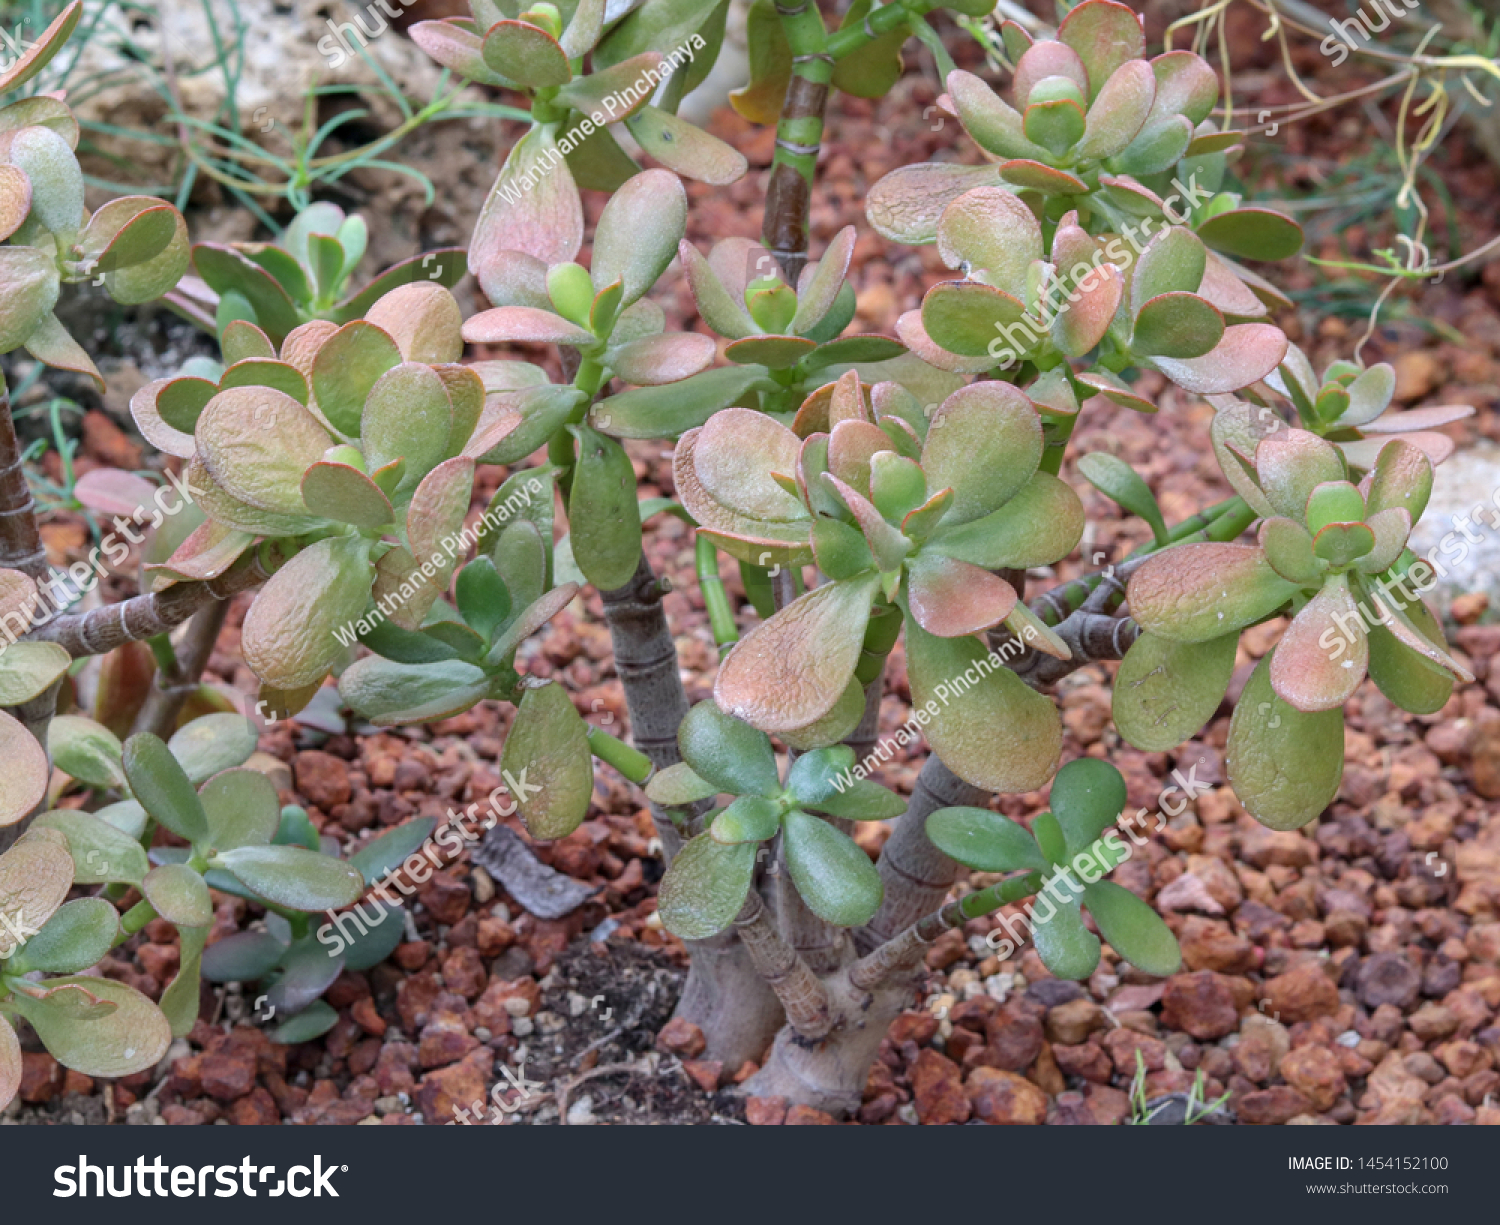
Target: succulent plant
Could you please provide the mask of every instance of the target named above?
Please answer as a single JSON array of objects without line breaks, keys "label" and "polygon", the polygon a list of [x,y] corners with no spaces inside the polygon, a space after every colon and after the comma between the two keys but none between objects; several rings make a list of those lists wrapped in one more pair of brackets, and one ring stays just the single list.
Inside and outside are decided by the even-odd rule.
[{"label": "succulent plant", "polygon": [[[285,822],[272,782],[258,771],[234,767],[221,770],[197,786],[166,742],[142,733],[124,743],[121,765],[128,787],[147,817],[145,830],[139,835],[95,814],[61,809],[38,816],[33,828],[54,831],[64,839],[77,867],[77,882],[127,885],[139,890],[143,898],[121,921],[122,940],[159,915],[177,926],[183,947],[179,972],[162,994],[161,1006],[175,1036],[186,1034],[198,1017],[201,962],[214,913],[209,888],[244,896],[286,916],[350,906],[363,895],[366,883],[358,868],[293,839],[298,824]],[[187,842],[188,847],[143,850],[158,825]],[[203,744],[189,761],[203,764]],[[311,831],[304,814],[301,825]]]},{"label": "succulent plant", "polygon": [[[437,62],[472,81],[522,93],[529,101],[533,126],[511,149],[480,214],[468,247],[470,263],[487,295],[499,307],[509,300],[492,292],[517,252],[548,266],[570,262],[583,240],[584,216],[578,188],[615,191],[640,170],[611,130],[622,122],[639,148],[675,173],[721,186],[742,177],[748,164],[737,150],[674,114],[677,99],[703,79],[715,60],[724,30],[724,15],[711,5],[649,0],[639,5],[588,0],[573,7],[565,25],[559,7],[542,0],[521,12],[490,0],[471,0],[472,17],[416,22],[410,36]],[[650,100],[663,80],[670,79],[672,101],[659,107]]]},{"label": "succulent plant", "polygon": [[[1131,849],[1112,829],[1127,803],[1125,782],[1116,768],[1098,759],[1080,758],[1060,767],[1051,785],[1048,809],[1035,816],[1029,831],[1018,823],[986,809],[970,807],[942,808],[927,817],[927,832],[934,845],[965,866],[985,872],[1025,871],[1034,880],[1027,892],[1047,895],[1048,912],[1040,916],[1035,905],[1028,909],[1028,921],[1037,952],[1051,973],[1062,979],[1086,979],[1100,963],[1101,941],[1082,922],[1085,910],[1116,952],[1149,975],[1172,975],[1180,968],[1180,952],[1171,930],[1148,904],[1125,888],[1101,878],[1130,857]],[[994,909],[996,885],[961,898],[965,917],[976,917]],[[1073,883],[1070,872],[1077,872],[1082,886]]]},{"label": "succulent plant", "polygon": [[[0,353],[23,347],[42,363],[88,376],[102,393],[105,383],[90,357],[53,314],[62,283],[96,282],[122,305],[152,300],[174,286],[188,265],[187,227],[178,211],[155,196],[118,197],[90,215],[84,204],[84,177],[75,154],[81,129],[61,98],[38,94],[0,107],[0,240],[0,286],[5,306],[0,312]],[[83,5],[77,0],[67,6],[28,50],[0,76],[0,93],[12,92],[33,78],[56,54],[78,25]]]},{"label": "succulent plant", "polygon": [[1130,612],[1144,632],[1126,655],[1115,689],[1114,716],[1123,736],[1140,747],[1169,748],[1194,734],[1212,715],[1226,691],[1241,630],[1290,608],[1294,616],[1278,644],[1260,661],[1234,711],[1227,748],[1228,777],[1249,812],[1272,828],[1295,828],[1315,818],[1334,797],[1343,773],[1343,705],[1368,673],[1389,700],[1414,713],[1433,713],[1447,701],[1455,679],[1472,676],[1446,649],[1439,622],[1404,582],[1414,559],[1406,547],[1412,524],[1422,515],[1432,487],[1432,464],[1421,450],[1399,439],[1386,441],[1371,470],[1357,485],[1349,481],[1349,462],[1333,444],[1308,431],[1283,427],[1262,438],[1250,459],[1222,441],[1227,473],[1261,520],[1257,544],[1205,542],[1175,546],[1149,558],[1129,580]]},{"label": "succulent plant", "polygon": [[1218,96],[1218,77],[1199,56],[1176,50],[1146,61],[1140,17],[1114,0],[1086,0],[1066,16],[1055,40],[1034,41],[1011,21],[1001,28],[1016,63],[1014,109],[971,73],[951,72],[944,102],[992,160],[988,168],[929,163],[895,170],[872,189],[867,212],[878,230],[898,242],[936,242],[940,256],[963,280],[938,283],[898,325],[899,338],[926,361],[952,372],[972,373],[1019,365],[1019,382],[1049,370],[1070,398],[1102,393],[1121,404],[1151,412],[1154,407],[1118,376],[1130,366],[1155,368],[1191,392],[1234,391],[1270,374],[1286,353],[1286,337],[1266,319],[1266,301],[1284,301],[1276,291],[1222,252],[1276,259],[1296,252],[1302,239],[1296,223],[1268,209],[1238,207],[1238,197],[1217,191],[1224,161],[1240,134],[1215,130],[1205,121]]},{"label": "succulent plant", "polygon": [[[67,652],[55,644],[17,640],[29,631],[38,600],[36,584],[27,576],[15,570],[0,569],[0,707],[17,707],[48,691],[67,671],[72,661]],[[11,767],[0,774],[0,829],[24,819],[45,796],[50,774],[48,755],[21,722],[0,708],[0,757]]]},{"label": "succulent plant", "polygon": [[[137,990],[121,982],[83,974],[124,938],[119,915],[111,904],[97,897],[64,901],[75,881],[75,863],[68,838],[55,827],[39,826],[25,832],[0,858],[0,1107],[7,1106],[21,1088],[23,1054],[13,1022],[26,1020],[48,1051],[64,1065],[90,1076],[121,1077],[148,1069],[164,1057],[173,1035],[164,1011]],[[145,857],[138,844],[128,844],[143,867]],[[86,870],[78,873],[79,882],[94,878]]]},{"label": "succulent plant", "polygon": [[769,737],[705,701],[694,706],[678,730],[683,762],[657,774],[648,785],[647,796],[667,807],[689,806],[725,793],[738,797],[705,817],[706,830],[690,840],[674,859],[662,881],[659,907],[664,926],[684,939],[703,939],[731,924],[748,895],[763,844],[779,836],[788,871],[799,895],[818,918],[841,927],[860,926],[875,914],[883,895],[880,878],[866,853],[830,817],[843,821],[892,819],[904,813],[905,803],[898,795],[870,781],[849,776],[856,762],[853,750],[843,745],[813,750],[795,758],[782,784]]},{"label": "succulent plant", "polygon": [[1018,599],[1014,586],[994,571],[1047,564],[1071,552],[1083,530],[1082,506],[1070,487],[1039,467],[1043,452],[1042,421],[1024,394],[1001,382],[976,383],[949,396],[927,422],[913,399],[891,383],[875,386],[867,403],[856,373],[843,375],[826,399],[811,398],[796,420],[803,436],[752,409],[727,408],[681,438],[673,461],[678,493],[708,539],[743,561],[798,566],[813,559],[829,579],[750,632],[723,661],[714,693],[724,709],[766,732],[804,733],[831,718],[822,731],[839,739],[863,710],[861,654],[883,658],[904,619],[914,703],[938,706],[927,734],[953,770],[978,787],[1028,791],[1048,778],[1061,749],[1056,709],[1001,666],[986,672],[973,688],[949,702],[944,682],[981,665],[990,652],[974,635],[1003,625],[1039,649],[1066,657],[1069,649]]},{"label": "succulent plant", "polygon": [[[345,970],[365,971],[385,960],[405,936],[405,917],[401,906],[378,899],[356,900],[352,935],[341,926],[338,941],[322,939],[312,925],[312,913],[270,902],[223,869],[210,869],[205,878],[213,887],[267,907],[261,928],[249,928],[220,939],[204,950],[201,971],[205,981],[253,984],[269,1006],[267,1019],[281,1019],[267,1034],[273,1042],[288,1044],[309,1041],[327,1032],[338,1021],[338,1013],[320,998]],[[416,818],[369,841],[346,862],[366,882],[378,882],[427,841],[438,824],[435,818]],[[341,862],[326,839],[320,840],[305,811],[296,805],[282,808],[279,829],[269,845],[319,851],[321,840],[323,858]]]},{"label": "succulent plant", "polygon": [[341,324],[361,318],[382,297],[401,286],[420,281],[451,289],[467,272],[465,253],[459,248],[437,249],[391,266],[356,294],[347,293],[349,280],[365,254],[369,230],[363,217],[345,214],[338,206],[320,200],[297,214],[276,242],[200,243],[192,247],[192,260],[199,276],[184,280],[167,300],[189,319],[222,339],[226,362],[269,354],[292,332],[315,319]]},{"label": "succulent plant", "polygon": [[[1474,409],[1467,405],[1441,405],[1398,412],[1390,410],[1397,382],[1394,368],[1384,361],[1368,368],[1344,359],[1330,363],[1319,380],[1302,349],[1292,344],[1279,368],[1265,378],[1266,385],[1292,406],[1299,426],[1336,444],[1351,468],[1368,472],[1392,435],[1420,448],[1435,466],[1450,456],[1456,446],[1449,436],[1436,431],[1441,427],[1473,415]],[[1239,393],[1248,401],[1263,406],[1272,399],[1250,388]],[[1212,401],[1221,408],[1235,408],[1235,397],[1214,397]],[[1264,425],[1275,423],[1257,412],[1253,420]]]}]

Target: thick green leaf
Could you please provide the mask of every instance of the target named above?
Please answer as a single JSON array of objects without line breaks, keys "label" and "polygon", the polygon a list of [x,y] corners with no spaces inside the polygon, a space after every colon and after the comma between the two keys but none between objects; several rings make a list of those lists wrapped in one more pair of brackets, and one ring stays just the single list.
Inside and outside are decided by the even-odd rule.
[{"label": "thick green leaf", "polygon": [[684,760],[697,776],[720,791],[736,795],[778,796],[781,790],[775,759],[767,736],[748,724],[726,713],[711,699],[694,705],[679,727],[678,740]]},{"label": "thick green leaf", "polygon": [[7,965],[7,973],[24,974],[34,971],[65,974],[77,973],[93,967],[109,953],[120,930],[119,916],[114,907],[102,898],[78,898],[60,907],[42,927],[41,931],[31,936]]},{"label": "thick green leaf", "polygon": [[1098,489],[1128,512],[1137,516],[1147,523],[1158,543],[1166,543],[1167,531],[1160,509],[1153,494],[1145,481],[1127,462],[1116,455],[1106,452],[1095,452],[1080,457],[1077,464],[1080,474]]},{"label": "thick green leaf", "polygon": [[243,845],[262,845],[270,842],[279,828],[280,806],[275,787],[266,775],[251,769],[230,769],[210,779],[201,789],[199,795],[207,818],[210,844],[220,851]]},{"label": "thick green leaf", "polygon": [[66,1010],[18,993],[10,1001],[34,1028],[49,1052],[67,1067],[93,1077],[121,1077],[153,1067],[165,1054],[172,1040],[170,1024],[157,1006],[135,989],[115,980],[91,977],[67,977],[46,980],[46,987],[53,992],[74,986],[115,1007],[112,1012],[93,1020],[75,1020]]},{"label": "thick green leaf", "polygon": [[719,788],[701,778],[685,763],[677,763],[655,773],[645,788],[647,796],[652,802],[668,808],[690,806],[719,794]]},{"label": "thick green leaf", "polygon": [[1133,746],[1150,751],[1169,751],[1196,734],[1211,718],[1226,694],[1236,659],[1238,634],[1233,632],[1201,642],[1181,643],[1144,631],[1127,651],[1117,673],[1113,694],[1113,717],[1121,735]]},{"label": "thick green leaf", "polygon": [[717,412],[735,403],[751,391],[771,387],[764,369],[754,365],[723,367],[706,371],[667,386],[632,389],[602,400],[590,410],[589,425],[616,437],[642,439],[673,438],[703,425]]},{"label": "thick green leaf", "polygon": [[364,894],[365,882],[358,870],[347,863],[298,846],[243,846],[219,854],[215,861],[257,894],[277,904],[300,910],[316,911],[350,906]]},{"label": "thick green leaf", "polygon": [[721,844],[705,832],[690,840],[673,860],[662,879],[658,902],[659,914],[666,929],[684,940],[706,939],[727,927],[739,912],[749,891],[759,846],[753,842]]},{"label": "thick green leaf", "polygon": [[989,810],[971,807],[947,807],[929,814],[925,827],[927,836],[940,851],[966,866],[980,871],[1005,872],[1021,868],[1046,869],[1049,865],[1030,833],[1017,822]]},{"label": "thick green leaf", "polygon": [[850,837],[829,822],[795,808],[786,814],[784,850],[791,878],[800,896],[818,917],[837,926],[854,927],[868,922],[879,908],[884,894],[880,876],[869,858]]},{"label": "thick green leaf", "polygon": [[1041,786],[1050,777],[1060,755],[1062,728],[1054,702],[1029,688],[976,638],[943,639],[929,634],[909,617],[906,621],[908,668],[914,707],[927,706],[933,713],[927,728],[928,738],[944,764],[969,783],[994,792],[1026,792]]},{"label": "thick green leaf", "polygon": [[412,854],[425,844],[437,827],[437,818],[423,817],[411,820],[375,838],[350,857],[349,861],[368,882],[377,882],[394,870]]},{"label": "thick green leaf", "polygon": [[248,930],[235,933],[209,946],[202,957],[202,975],[212,982],[255,982],[265,977],[278,965],[287,947],[266,932]]},{"label": "thick green leaf", "polygon": [[1145,902],[1125,888],[1103,880],[1084,886],[1083,902],[1096,922],[1102,935],[1117,952],[1133,965],[1149,974],[1165,977],[1177,973],[1181,966],[1180,951],[1175,937],[1160,916]]},{"label": "thick green leaf", "polygon": [[67,671],[72,659],[66,650],[54,643],[21,641],[12,643],[0,652],[0,706],[17,706],[45,692]]},{"label": "thick green leaf", "polygon": [[324,1001],[320,999],[314,1001],[300,1012],[268,1031],[267,1036],[273,1044],[292,1045],[313,1041],[333,1028],[339,1019],[339,1013]]},{"label": "thick green leaf", "polygon": [[417,664],[398,663],[372,656],[357,661],[340,676],[339,689],[344,702],[360,715],[382,727],[407,723],[412,712],[432,712],[431,719],[449,717],[470,708],[489,692],[489,680],[479,667],[457,660],[440,660]]},{"label": "thick green leaf", "polygon": [[1067,855],[1073,855],[1089,846],[1120,817],[1128,801],[1124,779],[1117,768],[1100,759],[1084,757],[1076,759],[1061,767],[1053,782],[1048,802],[1066,838]]},{"label": "thick green leaf", "polygon": [[[1030,907],[1034,914],[1033,940],[1038,953],[1049,970],[1060,979],[1082,980],[1090,976],[1099,963],[1101,947],[1099,939],[1083,925],[1079,899],[1057,903],[1048,895],[1040,898]],[[1067,886],[1058,889],[1065,896],[1071,896]]]},{"label": "thick green leaf", "polygon": [[503,749],[502,766],[513,781],[514,798],[526,827],[535,839],[563,838],[579,826],[587,813],[593,790],[592,760],[587,737],[587,727],[561,685],[551,682],[526,689]]},{"label": "thick green leaf", "polygon": [[139,842],[98,817],[75,810],[57,810],[39,815],[32,827],[56,829],[66,837],[70,854],[74,861],[74,879],[78,884],[121,883],[138,885],[151,867]]},{"label": "thick green leaf", "polygon": [[79,716],[59,716],[51,722],[48,732],[48,748],[56,767],[85,785],[101,789],[122,788],[126,782],[122,761],[123,747],[119,739],[106,728],[90,719]]},{"label": "thick green leaf", "polygon": [[326,947],[327,943],[308,936],[294,942],[289,948],[280,965],[280,973],[268,991],[268,1002],[278,1015],[296,1015],[314,1002],[328,989],[344,970],[343,957]]},{"label": "thick green leaf", "polygon": [[716,815],[709,828],[709,832],[716,841],[727,844],[764,841],[774,836],[780,829],[781,809],[776,801],[751,795],[738,798]]},{"label": "thick green leaf", "polygon": [[254,725],[245,716],[229,713],[202,716],[190,722],[173,734],[166,745],[192,783],[196,785],[227,769],[243,765],[256,750],[257,736]]},{"label": "thick green leaf", "polygon": [[201,1007],[201,961],[209,930],[207,926],[180,928],[180,963],[178,972],[162,993],[160,1007],[169,1024],[174,1039],[185,1037],[197,1022]]},{"label": "thick green leaf", "polygon": [[205,927],[213,920],[213,908],[208,889],[200,875],[186,864],[163,864],[149,871],[141,884],[141,891],[160,916],[180,927]]},{"label": "thick green leaf", "polygon": [[1343,772],[1344,744],[1343,711],[1335,709],[1309,713],[1299,711],[1275,695],[1269,678],[1274,651],[1258,663],[1233,713],[1226,748],[1225,762],[1228,778],[1242,804],[1259,823],[1278,830],[1296,829],[1317,818],[1337,795]]},{"label": "thick green leaf", "polygon": [[1295,594],[1298,589],[1275,572],[1258,546],[1244,544],[1205,542],[1178,545],[1153,556],[1132,577],[1127,588],[1131,614],[1145,630],[1177,641],[1201,642],[1240,630],[1275,611]]},{"label": "thick green leaf", "polygon": [[640,519],[634,470],[630,459],[618,442],[584,425],[570,427],[578,440],[578,457],[569,504],[569,518],[574,559],[585,576],[602,591],[623,587],[634,574],[640,555]]},{"label": "thick green leaf", "polygon": [[204,843],[208,836],[207,817],[192,782],[166,744],[156,736],[147,733],[134,736],[124,744],[123,765],[133,795],[160,824],[194,845]]}]

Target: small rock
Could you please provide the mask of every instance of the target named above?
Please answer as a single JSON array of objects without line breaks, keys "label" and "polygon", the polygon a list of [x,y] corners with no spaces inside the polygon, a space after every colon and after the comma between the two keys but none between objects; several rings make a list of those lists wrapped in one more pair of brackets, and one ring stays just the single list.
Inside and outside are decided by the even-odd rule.
[{"label": "small rock", "polygon": [[980,1066],[972,1071],[965,1086],[974,1116],[986,1123],[997,1125],[1038,1125],[1047,1121],[1048,1095],[1024,1077],[1008,1071]]},{"label": "small rock", "polygon": [[1421,974],[1403,954],[1387,952],[1374,954],[1364,959],[1359,968],[1355,982],[1355,991],[1361,1002],[1368,1008],[1373,1009],[1383,1004],[1390,1004],[1403,1010],[1415,1002],[1421,987]]},{"label": "small rock", "polygon": [[746,1101],[746,1119],[749,1124],[757,1126],[782,1125],[786,1120],[788,1109],[787,1098],[778,1096],[768,1097],[750,1096]]},{"label": "small rock", "polygon": [[792,1106],[786,1113],[784,1124],[788,1126],[809,1125],[837,1125],[837,1120],[827,1113],[805,1105],[798,1104]]},{"label": "small rock", "polygon": [[918,1117],[923,1124],[934,1125],[966,1122],[970,1114],[970,1104],[964,1090],[959,1068],[952,1060],[930,1048],[924,1048],[919,1054],[911,1073],[911,1079]]},{"label": "small rock", "polygon": [[673,1017],[658,1034],[656,1046],[662,1051],[687,1059],[694,1059],[706,1050],[706,1040],[701,1029],[695,1024],[681,1017]]},{"label": "small rock", "polygon": [[352,789],[347,762],[322,750],[307,750],[297,754],[293,764],[295,786],[298,793],[312,804],[327,813],[337,805],[348,803],[352,796]]},{"label": "small rock", "polygon": [[1307,1112],[1310,1107],[1308,1099],[1292,1087],[1283,1085],[1247,1093],[1232,1104],[1241,1123],[1255,1125],[1277,1125],[1286,1123],[1296,1116]]},{"label": "small rock", "polygon": [[723,1062],[714,1060],[689,1060],[683,1062],[683,1070],[705,1093],[716,1092],[723,1073]]},{"label": "small rock", "polygon": [[1167,1028],[1180,1030],[1199,1040],[1214,1040],[1234,1031],[1238,1024],[1238,1013],[1232,991],[1222,976],[1209,971],[1200,971],[1189,974],[1179,974],[1168,979],[1163,996],[1162,1022]]},{"label": "small rock", "polygon": [[1308,961],[1265,981],[1267,1003],[1264,1010],[1269,1014],[1280,1013],[1279,1020],[1285,1023],[1314,1020],[1318,1017],[1332,1015],[1339,1007],[1338,991],[1334,984],[1316,961]]},{"label": "small rock", "polygon": [[1071,1045],[1083,1043],[1093,1033],[1107,1025],[1102,1008],[1088,998],[1078,998],[1049,1009],[1045,1022],[1046,1037],[1050,1042]]},{"label": "small rock", "polygon": [[1290,1086],[1304,1095],[1312,1104],[1314,1110],[1321,1112],[1329,1110],[1345,1091],[1345,1078],[1337,1057],[1328,1049],[1318,1046],[1303,1046],[1291,1051],[1280,1063],[1281,1074]]}]

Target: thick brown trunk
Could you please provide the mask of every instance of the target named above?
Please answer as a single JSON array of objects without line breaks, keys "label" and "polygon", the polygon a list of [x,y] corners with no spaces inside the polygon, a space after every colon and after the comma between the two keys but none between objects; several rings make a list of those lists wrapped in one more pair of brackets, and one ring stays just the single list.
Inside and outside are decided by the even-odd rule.
[{"label": "thick brown trunk", "polygon": [[[633,742],[660,770],[680,761],[676,732],[689,709],[675,646],[661,603],[662,588],[643,553],[634,578],[622,588],[601,592],[618,672],[624,689]],[[692,962],[676,1014],[701,1027],[707,1041],[706,1058],[722,1061],[728,1070],[760,1059],[784,1019],[780,1004],[754,967],[746,950],[732,929],[706,941],[686,941]],[[667,863],[681,846],[682,836],[665,813],[653,804],[652,813]]]}]

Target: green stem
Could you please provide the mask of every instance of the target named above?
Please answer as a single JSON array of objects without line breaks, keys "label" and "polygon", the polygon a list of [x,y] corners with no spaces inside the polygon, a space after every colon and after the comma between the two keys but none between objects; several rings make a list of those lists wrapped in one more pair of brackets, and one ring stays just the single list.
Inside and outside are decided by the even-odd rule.
[{"label": "green stem", "polygon": [[121,930],[115,941],[117,946],[142,929],[153,919],[159,916],[150,902],[143,899],[136,904],[122,916],[120,924]]},{"label": "green stem", "polygon": [[807,259],[811,188],[822,138],[825,109],[835,63],[827,50],[828,34],[814,0],[803,0],[795,7],[776,5],[792,56],[792,72],[778,121],[776,146],[767,187],[762,237],[794,285]]},{"label": "green stem", "polygon": [[629,781],[638,786],[643,786],[653,773],[655,768],[650,758],[624,742],[597,727],[590,726],[587,735],[591,752],[602,761],[612,766]]},{"label": "green stem", "polygon": [[718,570],[718,552],[710,539],[699,535],[696,544],[695,555],[697,576],[715,641],[720,650],[737,642],[739,637],[732,607]]},{"label": "green stem", "polygon": [[827,51],[835,60],[844,58],[885,34],[906,25],[912,16],[925,14],[938,6],[920,2],[910,4],[889,3],[875,9],[861,24],[847,27],[828,37]]},{"label": "green stem", "polygon": [[1049,423],[1052,427],[1046,439],[1044,453],[1039,465],[1039,470],[1054,476],[1059,474],[1064,460],[1068,444],[1076,426],[1079,413],[1064,417],[1054,423]]}]

